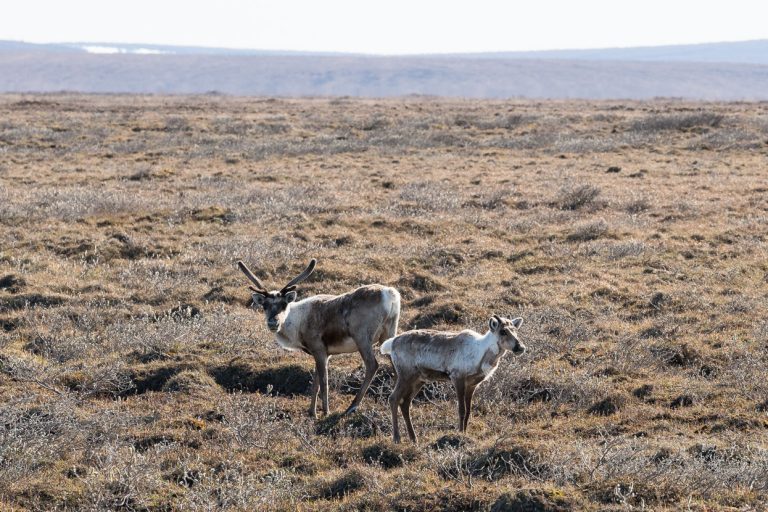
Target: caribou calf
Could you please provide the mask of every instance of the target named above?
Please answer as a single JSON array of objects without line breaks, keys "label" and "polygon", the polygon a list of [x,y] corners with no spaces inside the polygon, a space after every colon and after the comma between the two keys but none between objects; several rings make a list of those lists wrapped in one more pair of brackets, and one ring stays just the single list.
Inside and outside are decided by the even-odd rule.
[{"label": "caribou calf", "polygon": [[321,396],[323,412],[327,415],[329,411],[328,398],[328,361],[332,355],[357,352],[361,354],[365,367],[365,377],[354,399],[344,414],[355,411],[366,392],[378,368],[374,346],[386,339],[396,335],[400,311],[400,296],[396,289],[376,284],[366,285],[341,295],[315,295],[296,302],[296,285],[311,275],[317,261],[313,258],[304,271],[278,291],[267,291],[262,283],[241,260],[237,265],[255,286],[251,286],[254,306],[263,308],[268,329],[275,334],[276,340],[283,348],[293,351],[302,351],[314,357],[316,368],[313,379],[311,402],[309,414],[315,418],[318,392]]},{"label": "caribou calf", "polygon": [[438,380],[451,381],[457,392],[459,417],[458,430],[465,432],[470,417],[472,397],[478,385],[489,378],[495,371],[502,357],[508,350],[516,354],[521,354],[527,349],[518,339],[517,330],[523,323],[522,317],[511,320],[494,315],[489,319],[489,331],[483,335],[471,330],[465,330],[459,333],[451,333],[428,330],[408,331],[385,341],[380,348],[381,354],[390,354],[397,376],[396,384],[389,400],[392,415],[394,443],[400,442],[397,411],[399,405],[410,438],[415,444],[417,440],[410,418],[410,403],[425,382]]}]

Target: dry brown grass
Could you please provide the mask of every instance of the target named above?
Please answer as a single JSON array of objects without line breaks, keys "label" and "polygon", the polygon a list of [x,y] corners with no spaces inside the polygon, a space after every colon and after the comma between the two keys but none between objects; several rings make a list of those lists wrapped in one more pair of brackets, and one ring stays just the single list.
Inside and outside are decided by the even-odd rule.
[{"label": "dry brown grass", "polygon": [[[768,500],[768,325],[767,200],[768,104],[521,102],[402,100],[285,100],[214,97],[53,96],[0,96],[0,508],[16,510],[252,510],[257,509],[444,510],[693,509],[758,508]],[[507,358],[491,382],[481,388],[467,437],[455,437],[453,392],[443,384],[430,386],[416,399],[414,418],[423,446],[392,446],[386,401],[393,375],[386,360],[359,413],[347,418],[307,419],[310,359],[278,349],[258,314],[248,310],[248,289],[233,263],[240,257],[274,286],[299,270],[311,255],[319,259],[318,271],[300,293],[339,293],[369,281],[395,285],[404,296],[401,327],[484,328],[490,313],[524,316],[523,338],[530,350],[522,359]],[[331,409],[346,407],[361,378],[359,357],[343,356],[331,363]]]}]

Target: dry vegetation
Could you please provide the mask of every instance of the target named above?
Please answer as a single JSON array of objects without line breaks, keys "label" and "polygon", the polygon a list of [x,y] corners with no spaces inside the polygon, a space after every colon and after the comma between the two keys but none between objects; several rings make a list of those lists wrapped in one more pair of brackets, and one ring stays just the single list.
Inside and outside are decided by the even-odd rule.
[{"label": "dry vegetation", "polygon": [[[400,510],[757,509],[768,499],[768,261],[765,254],[768,231],[768,104],[490,102],[407,100],[270,100],[203,97],[2,96],[0,104],[0,504],[2,510]],[[404,295],[401,327],[484,328],[490,312],[525,317],[526,356],[506,359],[492,381],[479,390],[467,437],[455,434],[453,392],[443,385],[428,386],[414,405],[421,446],[391,445],[386,400],[393,382],[389,362],[384,363],[359,414],[339,418],[363,376],[358,356],[335,357],[331,365],[331,416],[315,421],[306,416],[312,359],[280,350],[267,331],[262,316],[249,310],[246,284],[233,262],[242,257],[269,284],[279,284],[300,270],[311,255],[319,259],[318,271],[300,293],[338,293],[370,281],[393,285]]]}]

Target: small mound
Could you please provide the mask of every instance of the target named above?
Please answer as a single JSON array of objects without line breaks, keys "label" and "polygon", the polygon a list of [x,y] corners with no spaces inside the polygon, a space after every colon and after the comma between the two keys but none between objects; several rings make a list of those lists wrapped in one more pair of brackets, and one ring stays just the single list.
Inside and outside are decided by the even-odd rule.
[{"label": "small mound", "polygon": [[206,373],[196,370],[184,370],[168,379],[162,387],[163,392],[201,393],[215,392],[220,390],[218,384]]},{"label": "small mound", "polygon": [[183,371],[191,369],[191,365],[186,363],[167,363],[155,364],[152,363],[133,368],[130,372],[129,376],[133,385],[131,388],[121,393],[121,396],[138,395],[153,391],[162,391],[167,382],[173,377]]},{"label": "small mound", "polygon": [[339,413],[331,414],[318,421],[315,431],[317,435],[321,435],[335,438],[342,436],[356,438],[370,438],[384,433],[388,433],[389,429],[388,422],[378,412],[374,411],[370,413],[357,412],[352,414],[346,415]]},{"label": "small mound", "polygon": [[346,496],[365,487],[367,483],[367,478],[361,471],[354,469],[344,473],[336,479],[322,481],[317,484],[313,493],[311,493],[315,499],[338,499]]},{"label": "small mound", "polygon": [[413,273],[403,277],[397,282],[398,288],[409,288],[421,292],[436,292],[445,290],[446,286],[434,277],[425,274],[417,273]]},{"label": "small mound", "polygon": [[238,391],[259,392],[264,394],[288,396],[309,395],[311,390],[312,373],[299,365],[290,365],[262,370],[256,370],[252,364],[241,361],[233,361],[225,365],[213,368],[209,371],[216,382],[225,389],[229,391]]},{"label": "small mound", "polygon": [[279,464],[281,468],[289,469],[299,474],[311,476],[317,474],[319,470],[318,465],[311,460],[309,460],[300,455],[290,455],[281,460]]},{"label": "small mound", "polygon": [[378,465],[385,469],[389,469],[402,466],[404,463],[416,460],[418,453],[416,449],[412,446],[396,445],[386,441],[382,441],[363,448],[362,451],[363,460],[367,463],[373,465]]},{"label": "small mound", "polygon": [[409,328],[414,329],[428,329],[443,324],[452,325],[466,323],[467,318],[467,314],[465,306],[457,302],[431,305],[427,310],[418,314],[410,323]]},{"label": "small mound", "polygon": [[474,453],[469,458],[466,469],[472,475],[491,481],[495,481],[509,474],[531,477],[543,477],[549,470],[547,466],[540,461],[540,457],[535,453],[527,448],[516,445],[500,445]]},{"label": "small mound", "polygon": [[491,512],[564,512],[580,508],[573,499],[568,497],[559,489],[527,489],[525,490],[520,490],[514,493],[505,493],[499,496],[490,509]]}]

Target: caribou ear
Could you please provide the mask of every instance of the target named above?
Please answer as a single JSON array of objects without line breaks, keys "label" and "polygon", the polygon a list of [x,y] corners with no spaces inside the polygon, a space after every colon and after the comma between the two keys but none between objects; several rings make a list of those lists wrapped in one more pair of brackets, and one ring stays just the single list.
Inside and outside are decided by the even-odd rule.
[{"label": "caribou ear", "polygon": [[521,327],[520,326],[523,324],[523,319],[519,317],[517,318],[516,318],[511,321],[513,325],[516,329]]},{"label": "caribou ear", "polygon": [[500,324],[500,322],[496,316],[495,315],[489,319],[489,327],[492,332],[496,332],[499,328]]},{"label": "caribou ear", "polygon": [[293,302],[295,301],[297,297],[297,292],[294,290],[290,290],[292,291],[289,291],[283,295],[284,299],[287,303]]},{"label": "caribou ear", "polygon": [[252,296],[252,300],[254,305],[257,306],[263,306],[264,303],[266,298],[263,294],[259,293],[253,293]]}]

